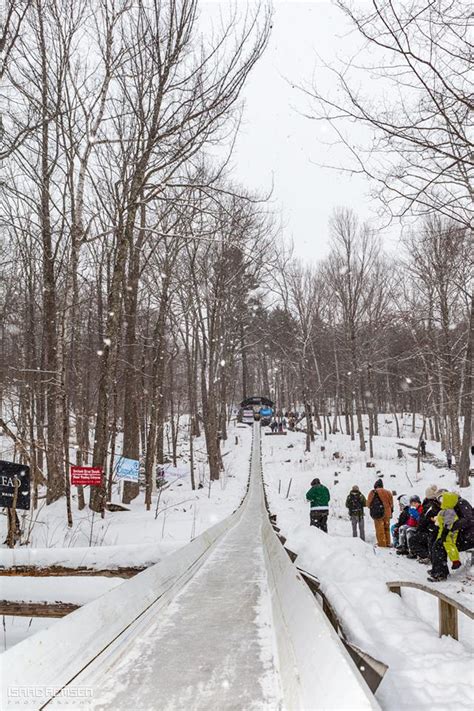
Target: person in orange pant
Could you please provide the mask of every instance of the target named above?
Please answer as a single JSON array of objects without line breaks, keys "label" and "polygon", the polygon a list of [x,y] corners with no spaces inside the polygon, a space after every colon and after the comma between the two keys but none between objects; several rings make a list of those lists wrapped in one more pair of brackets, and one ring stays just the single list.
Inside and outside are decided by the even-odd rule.
[{"label": "person in orange pant", "polygon": [[390,522],[393,512],[393,497],[391,492],[383,487],[383,482],[381,478],[375,482],[373,490],[370,491],[367,498],[367,505],[374,523],[377,542],[379,547],[390,547]]}]

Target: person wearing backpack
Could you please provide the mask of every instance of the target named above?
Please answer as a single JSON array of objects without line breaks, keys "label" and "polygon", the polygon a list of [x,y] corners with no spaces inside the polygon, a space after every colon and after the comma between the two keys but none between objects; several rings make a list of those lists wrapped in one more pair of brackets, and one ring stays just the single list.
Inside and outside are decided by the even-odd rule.
[{"label": "person wearing backpack", "polygon": [[364,521],[364,508],[366,505],[366,500],[364,495],[360,491],[358,486],[354,484],[346,499],[346,506],[348,510],[352,525],[352,529],[353,537],[357,537],[357,526],[359,530],[360,539],[365,540]]},{"label": "person wearing backpack", "polygon": [[369,509],[371,517],[374,522],[377,543],[379,547],[390,547],[390,520],[393,513],[393,498],[392,493],[384,488],[382,479],[378,479],[375,483],[373,488],[370,492],[367,499],[367,505]]}]

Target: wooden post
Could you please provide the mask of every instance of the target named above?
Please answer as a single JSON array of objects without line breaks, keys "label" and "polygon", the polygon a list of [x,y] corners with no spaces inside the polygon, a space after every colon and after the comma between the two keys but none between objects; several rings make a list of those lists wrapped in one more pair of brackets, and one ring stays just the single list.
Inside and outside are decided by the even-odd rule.
[{"label": "wooden post", "polygon": [[439,635],[442,636],[447,635],[452,637],[458,641],[458,628],[457,609],[443,599],[438,599],[439,619]]},{"label": "wooden post", "polygon": [[289,549],[286,547],[284,547],[287,554],[292,562],[293,564],[298,556],[296,553],[290,549]]},{"label": "wooden post", "polygon": [[18,491],[20,484],[19,480],[15,475],[14,480],[14,492],[13,497],[12,506],[7,509],[8,517],[8,525],[7,544],[9,548],[14,548],[17,536],[17,521],[16,508],[18,496]]},{"label": "wooden post", "polygon": [[328,602],[325,596],[323,596],[323,611],[328,618],[331,624],[337,633],[339,625],[337,618],[332,608]]}]

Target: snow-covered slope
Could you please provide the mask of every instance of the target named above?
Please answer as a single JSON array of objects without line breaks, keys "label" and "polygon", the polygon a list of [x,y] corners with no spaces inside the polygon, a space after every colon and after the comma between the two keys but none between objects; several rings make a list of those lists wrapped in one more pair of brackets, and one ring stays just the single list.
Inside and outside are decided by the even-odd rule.
[{"label": "snow-covered slope", "polygon": [[[376,468],[366,468],[367,454],[359,453],[358,444],[345,435],[335,434],[325,442],[319,436],[310,453],[304,453],[305,439],[303,434],[289,432],[286,437],[263,437],[264,476],[271,510],[277,514],[279,527],[287,538],[287,545],[298,554],[297,564],[317,576],[353,642],[388,665],[389,669],[377,693],[382,708],[399,711],[402,697],[408,699],[411,707],[422,709],[441,709],[451,705],[458,709],[472,708],[474,703],[473,654],[474,627],[468,618],[460,619],[460,642],[447,638],[438,639],[436,599],[417,591],[403,592],[402,598],[388,591],[385,582],[389,580],[417,580],[426,583],[427,567],[396,555],[394,549],[377,549],[372,521],[366,513],[366,543],[353,537],[344,502],[352,485],[357,484],[366,495],[377,477],[383,476],[386,486],[399,494],[418,493],[422,499],[428,485],[434,483],[449,489],[456,485],[454,472],[424,463],[420,474],[416,475],[416,459],[408,455],[397,459],[397,439],[386,437],[374,438]],[[316,475],[331,491],[329,536],[309,525],[309,508],[304,496]],[[472,609],[474,605],[474,586],[469,569],[465,565],[439,588],[459,599]],[[465,497],[471,497],[471,488],[462,492]],[[340,459],[333,459],[333,452],[340,452]],[[433,443],[427,442],[427,450],[433,451]]]}]

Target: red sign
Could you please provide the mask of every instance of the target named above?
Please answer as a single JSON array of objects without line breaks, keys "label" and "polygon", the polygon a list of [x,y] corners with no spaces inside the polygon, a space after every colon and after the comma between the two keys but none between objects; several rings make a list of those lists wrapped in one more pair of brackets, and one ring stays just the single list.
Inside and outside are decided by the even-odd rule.
[{"label": "red sign", "polygon": [[100,486],[102,482],[103,468],[99,466],[93,467],[71,466],[71,485],[79,485],[86,486],[84,485]]}]

